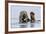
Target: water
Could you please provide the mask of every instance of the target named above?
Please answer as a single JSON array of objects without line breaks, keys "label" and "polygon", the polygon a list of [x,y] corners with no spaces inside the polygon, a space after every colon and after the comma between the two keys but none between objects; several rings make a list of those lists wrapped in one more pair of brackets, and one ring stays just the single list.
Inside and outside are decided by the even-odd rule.
[{"label": "water", "polygon": [[20,23],[16,21],[17,22],[12,22],[11,24],[11,28],[37,28],[41,27],[41,25],[40,21],[36,21],[33,23],[30,22],[30,21],[26,23]]}]

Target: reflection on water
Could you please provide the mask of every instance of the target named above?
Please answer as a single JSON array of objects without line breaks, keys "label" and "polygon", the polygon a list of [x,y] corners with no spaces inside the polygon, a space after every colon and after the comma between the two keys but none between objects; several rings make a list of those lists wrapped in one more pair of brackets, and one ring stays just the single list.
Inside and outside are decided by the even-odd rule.
[{"label": "reflection on water", "polygon": [[22,28],[26,28],[27,27],[27,23],[19,23],[21,29]]},{"label": "reflection on water", "polygon": [[11,28],[33,28],[31,27],[36,28],[37,28],[41,26],[41,25],[40,21],[36,21],[33,23],[29,22],[25,23],[21,23],[17,22],[11,23]]},{"label": "reflection on water", "polygon": [[32,25],[31,23],[31,27],[34,27],[33,23]]}]

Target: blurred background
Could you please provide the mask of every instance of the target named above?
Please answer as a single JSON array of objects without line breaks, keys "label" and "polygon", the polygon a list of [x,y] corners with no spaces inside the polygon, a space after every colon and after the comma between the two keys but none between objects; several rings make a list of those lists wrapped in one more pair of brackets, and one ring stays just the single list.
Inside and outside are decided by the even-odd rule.
[{"label": "blurred background", "polygon": [[[5,0],[0,0],[0,34],[5,34]],[[46,34],[46,25],[45,25],[45,32],[27,32],[27,33],[12,33],[12,34]],[[30,2],[33,1],[33,2],[45,2],[45,8],[46,8],[46,0],[21,0],[21,1],[30,1]],[[46,15],[45,15],[45,19],[46,19]],[[46,14],[46,12],[45,13]],[[20,1],[20,0],[19,1]],[[46,10],[45,11],[46,11]],[[46,22],[46,21],[45,21]],[[46,23],[45,24],[46,24]]]}]

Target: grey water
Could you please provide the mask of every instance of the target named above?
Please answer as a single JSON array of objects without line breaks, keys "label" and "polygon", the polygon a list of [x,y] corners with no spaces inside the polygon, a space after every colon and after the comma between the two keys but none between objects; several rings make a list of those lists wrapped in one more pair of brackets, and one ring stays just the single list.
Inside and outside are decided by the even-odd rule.
[{"label": "grey water", "polygon": [[26,23],[25,23],[13,22],[11,24],[11,28],[37,28],[41,27],[41,22],[36,20],[34,23],[31,23],[30,21]]}]

